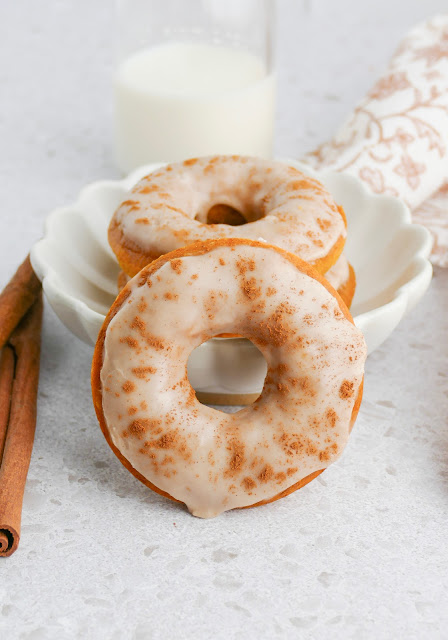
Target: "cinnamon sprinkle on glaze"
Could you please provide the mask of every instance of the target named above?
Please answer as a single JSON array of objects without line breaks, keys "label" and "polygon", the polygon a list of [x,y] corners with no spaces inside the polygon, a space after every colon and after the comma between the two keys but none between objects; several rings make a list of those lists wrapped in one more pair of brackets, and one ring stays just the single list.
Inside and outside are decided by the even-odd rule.
[{"label": "cinnamon sprinkle on glaze", "polygon": [[147,185],[140,187],[135,190],[139,193],[144,194],[149,194],[158,191],[159,188],[157,184],[147,184]]},{"label": "cinnamon sprinkle on glaze", "polygon": [[133,349],[134,349],[138,348],[139,344],[137,340],[130,336],[125,336],[127,337],[120,338],[120,342],[123,343],[127,344],[127,346]]},{"label": "cinnamon sprinkle on glaze", "polygon": [[293,314],[293,311],[288,302],[281,302],[269,319],[260,322],[259,327],[259,339],[260,344],[271,344],[277,347],[283,346],[296,333],[296,329],[290,325],[287,316]]},{"label": "cinnamon sprinkle on glaze", "polygon": [[135,316],[130,326],[131,329],[137,329],[140,334],[144,337],[146,329],[146,325],[145,323],[139,316]]},{"label": "cinnamon sprinkle on glaze", "polygon": [[338,419],[338,417],[336,413],[332,408],[328,409],[326,415],[329,426],[333,428],[335,427]]},{"label": "cinnamon sprinkle on glaze", "polygon": [[227,449],[231,454],[227,469],[225,473],[226,477],[231,477],[236,475],[242,469],[246,462],[245,455],[245,446],[243,441],[235,439],[231,439],[227,448]]},{"label": "cinnamon sprinkle on glaze", "polygon": [[130,212],[135,211],[140,209],[140,202],[137,200],[133,200],[129,199],[124,201],[121,206],[127,207]]},{"label": "cinnamon sprinkle on glaze", "polygon": [[123,435],[125,437],[134,437],[139,440],[143,439],[148,431],[152,431],[157,429],[161,423],[161,420],[138,419],[134,419],[130,424],[125,431]]},{"label": "cinnamon sprinkle on glaze", "polygon": [[275,474],[273,469],[271,465],[267,464],[261,472],[258,477],[259,481],[263,483],[266,483],[271,481]]},{"label": "cinnamon sprinkle on glaze", "polygon": [[145,380],[147,379],[149,375],[156,373],[157,369],[151,366],[146,366],[144,367],[135,367],[131,369],[132,372],[137,378]]},{"label": "cinnamon sprinkle on glaze", "polygon": [[341,398],[346,399],[352,398],[354,394],[354,383],[350,381],[346,380],[342,383],[342,384],[339,391],[339,394]]},{"label": "cinnamon sprinkle on glaze", "polygon": [[145,340],[146,344],[147,344],[157,350],[163,350],[165,347],[163,340],[155,336],[146,330],[146,324],[140,316],[135,316],[130,324],[130,328],[138,331],[141,337]]},{"label": "cinnamon sprinkle on glaze", "polygon": [[253,272],[255,269],[255,263],[254,259],[250,258],[252,259],[241,259],[236,261],[236,266],[240,275],[245,275],[247,271]]},{"label": "cinnamon sprinkle on glaze", "polygon": [[183,264],[181,259],[173,259],[171,260],[170,261],[170,265],[173,270],[178,274],[182,273],[182,266]]},{"label": "cinnamon sprinkle on glaze", "polygon": [[244,477],[241,483],[241,484],[246,492],[251,492],[257,485],[253,478],[249,477]]},{"label": "cinnamon sprinkle on glaze", "polygon": [[261,287],[257,286],[255,278],[251,278],[248,280],[244,280],[242,284],[242,289],[245,296],[250,300],[255,300],[261,296]]},{"label": "cinnamon sprinkle on glaze", "polygon": [[147,272],[143,271],[138,274],[138,278],[137,283],[138,281],[138,286],[141,287],[147,284],[148,278]]},{"label": "cinnamon sprinkle on glaze", "polygon": [[338,449],[337,443],[333,443],[333,444],[323,450],[319,452],[319,460],[323,462],[327,462],[337,453]]},{"label": "cinnamon sprinkle on glaze", "polygon": [[142,299],[138,304],[138,310],[140,314],[142,314],[146,311],[147,307],[147,302]]},{"label": "cinnamon sprinkle on glaze", "polygon": [[319,227],[322,231],[326,231],[331,225],[331,221],[327,219],[316,218],[318,219],[316,221]]}]

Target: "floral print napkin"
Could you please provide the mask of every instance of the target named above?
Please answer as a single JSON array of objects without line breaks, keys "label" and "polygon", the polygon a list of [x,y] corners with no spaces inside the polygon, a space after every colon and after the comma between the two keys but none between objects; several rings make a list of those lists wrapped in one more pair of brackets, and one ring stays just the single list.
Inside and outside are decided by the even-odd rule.
[{"label": "floral print napkin", "polygon": [[393,57],[387,70],[331,140],[305,156],[304,160],[316,168],[328,168],[353,173],[366,183],[374,193],[395,195],[404,200],[412,210],[414,220],[428,227],[434,236],[433,262],[442,266],[448,266],[448,13],[429,20],[415,27],[401,43]]}]

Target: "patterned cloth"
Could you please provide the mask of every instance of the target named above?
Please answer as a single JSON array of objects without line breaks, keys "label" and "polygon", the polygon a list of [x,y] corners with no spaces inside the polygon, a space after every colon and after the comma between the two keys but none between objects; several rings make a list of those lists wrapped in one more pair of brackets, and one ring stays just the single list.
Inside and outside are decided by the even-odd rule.
[{"label": "patterned cloth", "polygon": [[412,210],[414,220],[426,226],[434,235],[433,261],[442,266],[448,266],[448,14],[443,14],[416,26],[401,43],[393,57],[387,70],[357,107],[332,140],[322,145],[315,151],[306,155],[304,160],[316,168],[329,168],[351,173],[359,177],[376,193],[398,196],[405,201]]}]

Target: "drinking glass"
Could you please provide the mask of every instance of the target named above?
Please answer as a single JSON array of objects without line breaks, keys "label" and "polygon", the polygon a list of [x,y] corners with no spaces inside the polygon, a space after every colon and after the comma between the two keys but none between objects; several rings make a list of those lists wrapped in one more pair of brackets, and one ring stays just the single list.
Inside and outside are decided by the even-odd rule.
[{"label": "drinking glass", "polygon": [[274,0],[117,0],[118,33],[118,55],[114,86],[115,104],[115,145],[117,162],[125,173],[145,163],[176,161],[196,156],[216,154],[241,154],[268,157],[272,155],[275,99],[275,81],[273,51]]}]

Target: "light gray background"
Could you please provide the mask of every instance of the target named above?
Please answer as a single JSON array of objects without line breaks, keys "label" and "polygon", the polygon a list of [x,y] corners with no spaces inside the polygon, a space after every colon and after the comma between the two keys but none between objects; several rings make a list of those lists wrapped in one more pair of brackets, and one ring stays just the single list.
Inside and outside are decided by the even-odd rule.
[{"label": "light gray background", "polygon": [[[123,468],[106,445],[93,414],[89,384],[91,350],[70,335],[47,307],[45,316],[38,428],[24,504],[22,538],[18,553],[0,563],[0,638],[38,640],[80,638],[143,639],[188,638],[447,638],[448,534],[448,346],[445,327],[448,309],[448,272],[437,271],[430,291],[420,305],[367,364],[365,398],[357,425],[343,458],[316,481],[291,497],[261,509],[228,513],[212,521],[196,520],[182,509],[147,490]],[[109,0],[2,0],[0,7],[0,281],[4,284],[42,231],[44,218],[53,207],[72,201],[87,181],[118,176],[111,153],[111,76],[113,65],[113,3]],[[276,146],[278,154],[296,156],[327,138],[380,72],[402,34],[419,19],[446,8],[445,0],[368,0],[279,0],[278,47],[279,97]]]}]

